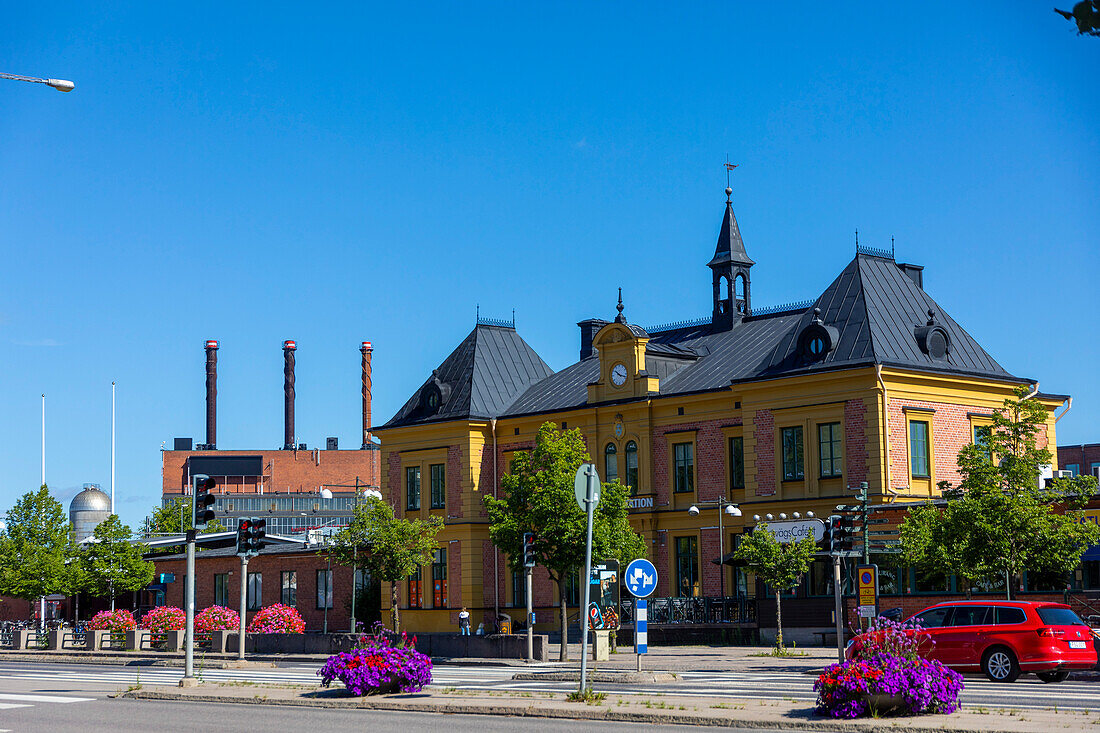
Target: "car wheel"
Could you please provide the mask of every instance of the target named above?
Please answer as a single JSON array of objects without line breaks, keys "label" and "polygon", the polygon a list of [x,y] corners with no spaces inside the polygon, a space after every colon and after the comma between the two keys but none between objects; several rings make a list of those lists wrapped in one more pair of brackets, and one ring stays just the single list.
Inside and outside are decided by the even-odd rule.
[{"label": "car wheel", "polygon": [[1069,675],[1069,670],[1051,670],[1053,671],[1041,672],[1036,673],[1036,675],[1043,683],[1054,683],[1061,682],[1067,679]]},{"label": "car wheel", "polygon": [[986,652],[982,659],[982,669],[990,681],[997,682],[1013,682],[1018,678],[1020,671],[1016,657],[1011,651],[1003,647],[996,647]]}]

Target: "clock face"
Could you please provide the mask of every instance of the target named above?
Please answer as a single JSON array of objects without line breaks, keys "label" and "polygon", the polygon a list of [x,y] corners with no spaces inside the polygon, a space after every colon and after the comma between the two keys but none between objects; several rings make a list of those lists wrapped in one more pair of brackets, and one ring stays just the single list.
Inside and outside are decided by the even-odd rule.
[{"label": "clock face", "polygon": [[625,382],[627,378],[627,371],[625,365],[619,363],[614,366],[611,372],[611,382],[617,387],[621,387]]}]

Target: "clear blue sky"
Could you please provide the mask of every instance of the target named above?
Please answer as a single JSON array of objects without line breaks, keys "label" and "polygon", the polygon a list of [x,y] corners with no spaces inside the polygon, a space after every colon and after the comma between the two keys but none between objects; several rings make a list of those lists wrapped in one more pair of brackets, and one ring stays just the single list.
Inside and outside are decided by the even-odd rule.
[{"label": "clear blue sky", "polygon": [[0,23],[0,71],[74,79],[70,95],[32,84],[0,80],[0,230],[4,267],[0,304],[0,510],[39,484],[40,393],[47,396],[47,482],[65,502],[85,482],[110,483],[110,382],[118,381],[118,509],[124,521],[135,525],[160,498],[160,444],[180,435],[204,439],[204,338],[220,339],[219,448],[276,448],[282,444],[282,339],[298,340],[297,433],[312,446],[335,434],[346,447],[359,443],[359,341],[375,342],[375,420],[385,421],[472,327],[477,303],[485,316],[515,317],[520,332],[554,369],[575,361],[580,318],[614,315],[615,288],[622,285],[628,318],[644,325],[709,314],[709,260],[723,211],[726,154],[736,163],[734,203],[753,268],[755,306],[815,297],[850,260],[857,226],[863,243],[885,247],[895,235],[899,260],[925,264],[925,288],[1012,373],[1041,380],[1042,390],[1075,395],[1073,410],[1059,425],[1060,443],[1099,442],[1100,104],[1095,85],[1100,39],[1082,38],[1044,2],[877,4],[767,3],[392,4],[388,5],[187,3],[13,3]]}]

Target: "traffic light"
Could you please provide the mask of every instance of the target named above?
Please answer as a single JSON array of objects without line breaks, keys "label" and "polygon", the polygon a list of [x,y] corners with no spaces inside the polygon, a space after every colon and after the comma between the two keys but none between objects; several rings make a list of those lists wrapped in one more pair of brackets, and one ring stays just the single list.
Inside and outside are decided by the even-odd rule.
[{"label": "traffic light", "polygon": [[536,555],[534,547],[535,537],[534,533],[530,532],[526,532],[523,536],[523,553],[524,567],[531,568],[535,567],[536,563]]},{"label": "traffic light", "polygon": [[198,528],[213,520],[215,516],[214,510],[210,508],[217,500],[211,492],[216,486],[216,479],[204,474],[197,474],[192,476],[193,488],[193,519],[192,526]]},{"label": "traffic light", "polygon": [[262,518],[256,518],[254,517],[249,519],[249,551],[253,553],[259,553],[266,545],[265,539],[266,535],[266,520]]},{"label": "traffic light", "polygon": [[241,518],[238,520],[237,535],[237,555],[247,554],[250,549],[250,542],[251,520],[248,518]]},{"label": "traffic light", "polygon": [[849,552],[854,548],[855,531],[855,519],[851,516],[834,516],[830,518],[832,520],[831,533],[831,553]]}]

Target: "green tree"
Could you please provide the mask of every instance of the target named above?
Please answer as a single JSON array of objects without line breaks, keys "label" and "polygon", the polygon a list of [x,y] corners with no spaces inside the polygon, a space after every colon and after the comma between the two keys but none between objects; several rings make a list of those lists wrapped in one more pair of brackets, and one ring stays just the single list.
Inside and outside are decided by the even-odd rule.
[{"label": "green tree", "polygon": [[[540,427],[532,451],[518,451],[512,458],[510,473],[501,477],[502,496],[498,498],[486,495],[484,501],[490,521],[490,539],[507,555],[509,567],[515,572],[522,571],[521,538],[526,531],[535,533],[534,548],[538,563],[547,568],[550,578],[559,588],[561,637],[560,660],[568,660],[567,609],[564,583],[580,571],[585,558],[587,517],[576,502],[574,487],[576,471],[589,457],[579,430],[562,431],[548,421]],[[627,509],[628,488],[616,481],[602,484],[600,500],[593,517],[593,559],[616,559],[623,565],[646,554],[645,541],[630,527]],[[586,623],[586,613],[582,612],[581,623]]]},{"label": "green tree", "polygon": [[1054,12],[1075,23],[1078,29],[1078,35],[1100,36],[1100,0],[1081,0],[1074,5],[1071,11],[1066,11],[1055,8]]},{"label": "green tree", "polygon": [[37,492],[27,492],[6,514],[6,529],[0,536],[0,594],[33,601],[43,596],[58,593],[72,594],[80,590],[81,577],[77,562],[78,552],[70,534],[70,526],[62,505],[50,495],[47,486],[43,485]]},{"label": "green tree", "polygon": [[409,520],[395,516],[393,508],[383,500],[371,497],[357,506],[351,523],[334,535],[327,552],[336,563],[347,565],[357,565],[366,569],[374,579],[391,583],[391,619],[394,632],[400,633],[399,606],[399,582],[407,577],[419,566],[429,563],[437,547],[437,536],[443,525],[440,517],[431,517],[426,520]]},{"label": "green tree", "polygon": [[[192,527],[192,500],[190,496],[172,499],[167,505],[155,506],[150,513],[142,522],[141,533],[144,538],[156,535],[169,535],[182,534]],[[226,527],[217,520],[206,524],[200,531],[200,534],[226,531]]]},{"label": "green tree", "polygon": [[784,649],[782,630],[781,601],[782,593],[796,585],[809,568],[818,546],[812,536],[808,536],[797,542],[783,543],[778,540],[765,523],[759,523],[751,534],[743,536],[738,546],[734,551],[734,558],[744,563],[747,569],[773,589],[776,599],[777,625],[776,650]]},{"label": "green tree", "polygon": [[131,530],[117,516],[112,514],[97,526],[92,539],[84,548],[80,556],[80,566],[83,572],[87,589],[100,595],[108,595],[111,599],[111,610],[114,610],[115,596],[118,592],[138,590],[151,582],[154,575],[154,563],[143,560],[141,547],[130,544]]},{"label": "green tree", "polygon": [[957,462],[962,481],[957,487],[941,481],[943,502],[914,509],[900,527],[903,555],[909,563],[925,569],[955,572],[972,584],[974,580],[1004,575],[1009,599],[1022,571],[1068,574],[1078,565],[1083,551],[1100,540],[1100,526],[1081,521],[1081,510],[1096,492],[1096,480],[1088,475],[1055,480],[1050,487],[1040,484],[1041,467],[1052,463],[1051,451],[1037,446],[1037,437],[1047,418],[1047,409],[1024,388],[1020,387],[994,414],[989,434],[978,444],[969,444],[959,451]]}]

